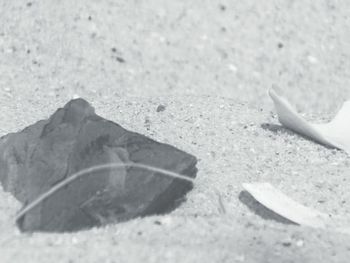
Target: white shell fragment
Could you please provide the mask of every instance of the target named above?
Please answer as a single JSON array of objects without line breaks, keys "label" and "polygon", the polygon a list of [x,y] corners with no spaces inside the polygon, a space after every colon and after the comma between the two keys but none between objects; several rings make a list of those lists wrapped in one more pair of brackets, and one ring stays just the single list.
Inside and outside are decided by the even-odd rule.
[{"label": "white shell fragment", "polygon": [[350,155],[350,100],[345,102],[340,110],[331,122],[323,124],[313,124],[308,122],[299,114],[295,110],[286,99],[277,94],[276,90],[272,89],[269,94],[273,101],[277,112],[280,123],[287,128],[322,144],[344,150]]},{"label": "white shell fragment", "polygon": [[324,228],[328,219],[327,215],[312,209],[304,206],[290,198],[274,187],[269,183],[244,183],[243,188],[253,196],[257,201],[277,214],[297,224],[318,228]]},{"label": "white shell fragment", "polygon": [[350,234],[350,225],[342,218],[328,215],[311,208],[309,208],[295,201],[277,189],[269,183],[262,183],[257,182],[253,183],[244,183],[243,188],[249,193],[261,204],[275,213],[297,224],[314,228],[328,229],[343,233]]}]

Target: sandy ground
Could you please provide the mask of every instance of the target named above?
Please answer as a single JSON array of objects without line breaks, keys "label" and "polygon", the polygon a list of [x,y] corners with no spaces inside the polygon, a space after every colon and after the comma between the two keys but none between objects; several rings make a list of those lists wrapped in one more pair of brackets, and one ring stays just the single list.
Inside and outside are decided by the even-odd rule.
[{"label": "sandy ground", "polygon": [[[32,123],[48,116],[74,96],[84,97],[95,106],[97,113],[130,129],[147,135],[159,141],[172,144],[195,155],[200,159],[198,175],[194,189],[188,194],[186,203],[168,215],[143,218],[116,225],[70,234],[20,234],[11,219],[21,206],[10,194],[0,191],[0,262],[348,262],[350,254],[350,236],[329,231],[316,230],[287,223],[260,206],[248,195],[242,191],[241,182],[268,181],[299,202],[333,215],[343,215],[350,220],[350,194],[348,190],[350,159],[343,152],[325,148],[280,128],[268,128],[268,124],[278,124],[266,90],[277,85],[309,119],[320,121],[329,119],[350,95],[350,3],[346,1],[201,1],[197,0],[179,1],[73,1],[2,1],[0,7],[0,135],[19,130]],[[220,194],[227,213],[221,213],[217,191]],[[167,106],[164,112],[155,111],[160,104]]]}]

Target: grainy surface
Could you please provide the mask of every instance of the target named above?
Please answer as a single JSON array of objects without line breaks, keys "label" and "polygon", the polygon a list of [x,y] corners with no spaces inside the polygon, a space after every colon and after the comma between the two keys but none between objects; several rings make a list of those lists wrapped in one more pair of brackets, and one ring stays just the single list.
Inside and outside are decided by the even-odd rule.
[{"label": "grainy surface", "polygon": [[[188,195],[188,201],[169,215],[137,219],[121,224],[70,234],[20,234],[11,219],[21,205],[8,194],[0,191],[0,262],[277,262],[347,262],[350,255],[350,236],[287,224],[258,205],[242,191],[241,182],[268,181],[296,200],[327,213],[346,216],[350,220],[350,195],[348,190],[350,159],[343,152],[325,148],[282,129],[267,124],[278,124],[265,91],[273,85],[279,86],[297,107],[305,112],[309,119],[320,121],[329,119],[350,95],[349,85],[350,51],[350,4],[346,1],[155,1],[73,1],[35,1],[31,2],[2,0],[0,4],[0,135],[15,131],[52,114],[57,107],[61,107],[74,95],[82,96],[95,106],[97,113],[126,127],[194,154],[200,159],[198,176],[195,187]],[[226,209],[226,214],[221,213],[217,190]],[[164,111],[156,111],[159,105],[165,105]]]}]

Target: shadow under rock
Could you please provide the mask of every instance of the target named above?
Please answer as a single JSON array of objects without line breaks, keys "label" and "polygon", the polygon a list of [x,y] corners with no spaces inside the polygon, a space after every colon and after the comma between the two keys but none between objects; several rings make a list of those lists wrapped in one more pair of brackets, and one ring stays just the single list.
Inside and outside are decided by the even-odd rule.
[{"label": "shadow under rock", "polygon": [[253,212],[264,219],[273,220],[283,224],[296,225],[295,223],[277,214],[264,206],[257,201],[255,199],[250,193],[246,191],[242,191],[239,195],[239,200],[244,204]]}]

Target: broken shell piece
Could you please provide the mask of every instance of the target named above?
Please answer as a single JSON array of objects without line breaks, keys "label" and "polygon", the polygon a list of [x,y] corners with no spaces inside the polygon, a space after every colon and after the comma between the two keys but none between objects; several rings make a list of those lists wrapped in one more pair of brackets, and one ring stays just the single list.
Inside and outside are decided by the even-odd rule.
[{"label": "broken shell piece", "polygon": [[324,223],[328,219],[327,215],[312,209],[304,206],[293,200],[274,187],[268,183],[244,183],[243,188],[253,196],[257,201],[277,214],[297,224],[304,225],[317,228],[324,228],[326,224]]},{"label": "broken shell piece", "polygon": [[287,100],[279,95],[273,88],[268,92],[273,101],[277,112],[280,123],[287,128],[322,144],[344,150],[350,155],[350,100],[345,102],[340,110],[331,122],[323,124],[313,124],[308,122],[299,114],[296,111]]},{"label": "broken shell piece", "polygon": [[346,234],[350,234],[350,227],[345,219],[335,216],[331,216],[311,208],[309,208],[295,201],[277,189],[269,183],[260,183],[256,182],[254,183],[244,183],[243,188],[257,200],[261,204],[275,213],[294,223],[314,228],[329,229]]}]

